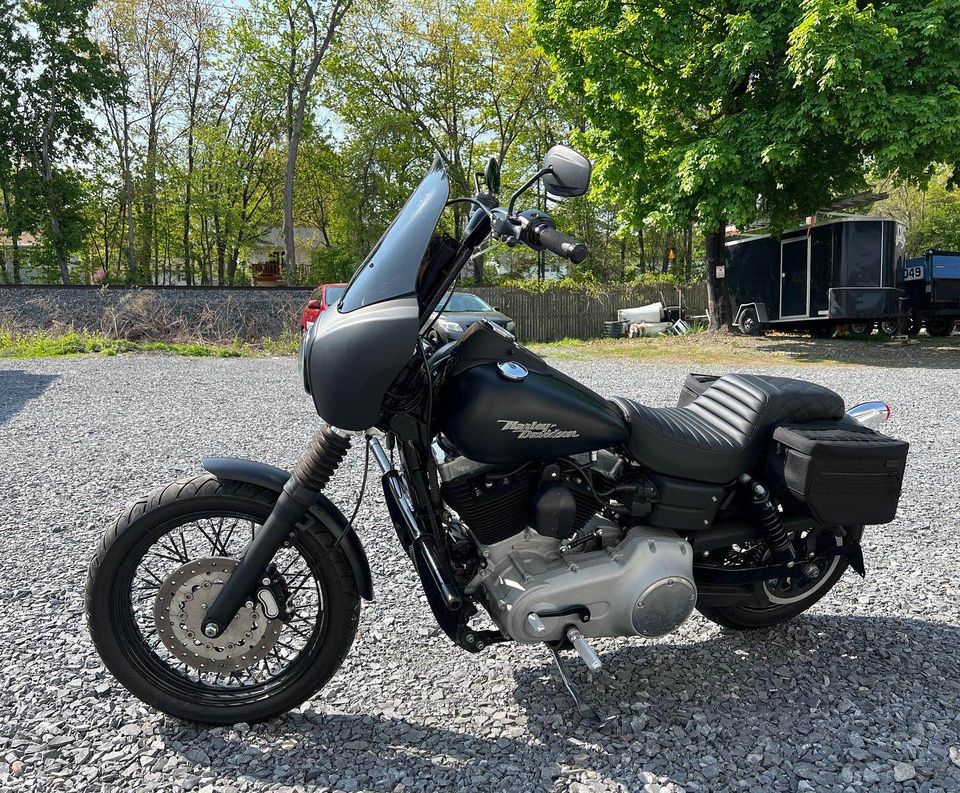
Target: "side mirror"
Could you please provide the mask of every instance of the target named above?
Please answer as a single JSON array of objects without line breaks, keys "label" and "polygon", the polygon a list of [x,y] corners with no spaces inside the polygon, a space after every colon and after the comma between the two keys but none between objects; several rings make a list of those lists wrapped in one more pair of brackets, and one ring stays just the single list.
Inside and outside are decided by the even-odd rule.
[{"label": "side mirror", "polygon": [[486,164],[484,172],[484,181],[489,192],[494,195],[498,194],[500,190],[501,180],[501,170],[499,161],[494,157],[490,157]]},{"label": "side mirror", "polygon": [[310,299],[306,305],[306,308],[312,310],[321,310],[321,305],[320,301],[315,299]]},{"label": "side mirror", "polygon": [[549,195],[562,198],[580,196],[586,193],[589,187],[592,170],[592,164],[587,158],[572,148],[562,145],[555,145],[547,153],[543,161],[542,169],[550,171],[541,178]]}]

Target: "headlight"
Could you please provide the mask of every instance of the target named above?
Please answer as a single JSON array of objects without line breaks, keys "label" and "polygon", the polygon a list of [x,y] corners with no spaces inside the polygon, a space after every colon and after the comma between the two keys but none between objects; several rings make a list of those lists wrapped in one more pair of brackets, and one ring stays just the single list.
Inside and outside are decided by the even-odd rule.
[{"label": "headlight", "polygon": [[440,318],[437,321],[437,327],[441,330],[448,333],[461,333],[465,329],[457,322]]}]

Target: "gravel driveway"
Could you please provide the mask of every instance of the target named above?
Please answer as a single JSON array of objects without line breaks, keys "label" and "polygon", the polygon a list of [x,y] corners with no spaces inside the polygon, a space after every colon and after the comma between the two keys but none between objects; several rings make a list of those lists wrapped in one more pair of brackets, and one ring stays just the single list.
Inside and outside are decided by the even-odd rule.
[{"label": "gravel driveway", "polygon": [[[956,368],[807,367],[767,372],[807,377],[839,390],[849,403],[881,395],[894,404],[892,432],[913,444],[898,522],[866,532],[867,581],[850,574],[807,616],[767,633],[725,633],[696,614],[680,631],[661,640],[609,640],[598,643],[606,670],[594,686],[573,666],[595,706],[619,717],[600,734],[579,722],[543,648],[503,645],[473,657],[457,650],[437,632],[374,491],[357,520],[374,571],[376,602],[364,606],[358,639],[339,674],[301,711],[264,725],[202,730],[162,716],[137,703],[105,674],[87,638],[82,613],[82,585],[89,553],[125,500],[163,481],[196,473],[203,454],[235,454],[290,466],[317,425],[291,359],[210,360],[152,356],[0,362],[0,790],[334,790],[699,791],[960,790],[960,474],[958,468],[960,373]],[[599,391],[667,405],[675,399],[685,369],[608,361],[559,364]],[[363,455],[355,449],[329,491],[343,508],[353,500]]]}]

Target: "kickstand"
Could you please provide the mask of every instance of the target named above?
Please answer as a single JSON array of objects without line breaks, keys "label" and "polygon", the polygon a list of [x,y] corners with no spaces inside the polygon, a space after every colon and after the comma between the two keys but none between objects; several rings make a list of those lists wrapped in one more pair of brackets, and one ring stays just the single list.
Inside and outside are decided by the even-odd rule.
[{"label": "kickstand", "polygon": [[593,724],[600,725],[602,721],[582,697],[572,678],[568,669],[556,646],[552,644],[547,644],[552,654],[562,680],[565,686],[573,700],[581,717]]}]

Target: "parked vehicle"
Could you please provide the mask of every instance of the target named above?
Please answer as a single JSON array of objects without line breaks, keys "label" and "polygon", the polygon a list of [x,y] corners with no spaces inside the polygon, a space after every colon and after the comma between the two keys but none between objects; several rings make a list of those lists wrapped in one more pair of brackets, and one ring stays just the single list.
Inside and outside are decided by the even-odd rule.
[{"label": "parked vehicle", "polygon": [[314,290],[305,306],[300,319],[300,330],[301,334],[306,332],[325,310],[337,303],[345,291],[347,286],[346,282],[320,285]]},{"label": "parked vehicle", "polygon": [[[547,213],[514,208],[538,178],[554,198],[582,195],[588,188],[591,163],[569,147],[550,149],[541,169],[500,206],[498,164],[491,160],[476,198],[448,198],[450,179],[439,158],[353,278],[338,306],[324,311],[301,342],[301,377],[323,424],[292,473],[250,460],[207,458],[203,475],[167,485],[132,503],[104,537],[90,565],[85,602],[93,641],[113,675],[142,701],[179,718],[219,724],[264,719],[295,707],[327,683],[349,651],[358,626],[361,599],[372,599],[372,576],[353,523],[322,492],[357,438],[376,461],[393,529],[415,568],[435,620],[454,646],[474,654],[500,642],[546,644],[583,715],[593,715],[570,678],[563,652],[572,648],[593,672],[603,665],[590,640],[601,637],[660,636],[677,629],[695,609],[722,626],[739,629],[773,626],[804,612],[834,587],[848,566],[865,573],[860,543],[865,526],[894,519],[908,445],[867,428],[890,412],[883,403],[860,406],[845,416],[843,398],[825,387],[787,378],[735,373],[700,384],[686,407],[650,408],[629,397],[603,398],[518,344],[506,329],[483,319],[452,343],[430,342],[438,302],[486,238],[583,261],[587,247],[557,230]],[[437,232],[440,214],[455,201],[475,208],[461,240]],[[483,610],[496,627],[478,627],[473,620]]]},{"label": "parked vehicle", "polygon": [[778,238],[767,234],[747,235],[727,241],[728,261],[725,272],[732,315],[739,330],[746,335],[757,335],[766,327],[793,330],[805,330],[817,337],[830,337],[840,324],[860,323],[861,331],[879,321],[896,320],[901,311],[900,300],[904,293],[897,280],[897,267],[903,263],[905,225],[892,219],[847,215],[821,221],[811,228],[804,227],[788,231]]},{"label": "parked vehicle", "polygon": [[908,298],[908,330],[917,333],[922,325],[930,336],[950,336],[960,315],[960,253],[933,249],[929,249],[920,257],[906,260],[898,270],[898,279]]},{"label": "parked vehicle", "polygon": [[458,338],[475,323],[484,320],[501,327],[514,334],[516,327],[514,321],[474,294],[459,292],[455,292],[444,297],[438,306],[441,310],[434,323],[435,339],[447,342]]}]

